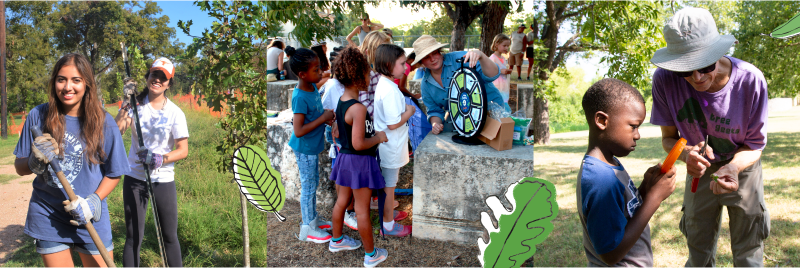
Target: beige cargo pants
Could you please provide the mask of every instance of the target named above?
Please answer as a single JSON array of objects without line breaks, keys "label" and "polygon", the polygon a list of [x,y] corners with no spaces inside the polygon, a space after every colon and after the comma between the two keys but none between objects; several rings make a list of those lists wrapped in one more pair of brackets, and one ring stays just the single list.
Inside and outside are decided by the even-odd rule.
[{"label": "beige cargo pants", "polygon": [[684,214],[680,222],[680,230],[686,237],[689,250],[689,256],[686,266],[696,267],[715,266],[715,258],[721,222],[721,216],[722,206],[727,206],[730,223],[731,245],[734,266],[763,267],[763,240],[768,237],[770,230],[770,218],[764,202],[762,168],[760,160],[739,174],[739,188],[737,192],[718,195],[713,194],[709,186],[711,180],[710,175],[730,161],[712,164],[699,181],[696,193],[691,193],[691,185],[692,177],[687,175],[683,209]]}]

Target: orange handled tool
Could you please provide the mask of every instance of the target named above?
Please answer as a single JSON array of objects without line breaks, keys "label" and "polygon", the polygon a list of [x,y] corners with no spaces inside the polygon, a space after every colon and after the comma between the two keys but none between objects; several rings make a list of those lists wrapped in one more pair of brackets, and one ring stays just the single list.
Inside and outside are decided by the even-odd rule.
[{"label": "orange handled tool", "polygon": [[[699,178],[695,177],[693,177],[692,184],[691,192],[694,193],[696,192],[698,184],[699,184]],[[705,156],[706,148],[708,144],[708,135],[706,135],[704,145],[701,150],[700,153],[701,156]]]},{"label": "orange handled tool", "polygon": [[661,173],[663,174],[668,172],[674,164],[677,159],[683,150],[687,142],[685,138],[680,138],[673,147],[662,165],[661,169]]}]

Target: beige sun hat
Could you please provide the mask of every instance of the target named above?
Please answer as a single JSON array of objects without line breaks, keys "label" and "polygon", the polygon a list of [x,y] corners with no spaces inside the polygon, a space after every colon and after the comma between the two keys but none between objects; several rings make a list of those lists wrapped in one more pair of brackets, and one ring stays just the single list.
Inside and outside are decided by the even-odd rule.
[{"label": "beige sun hat", "polygon": [[445,46],[449,45],[449,43],[442,44],[435,40],[436,39],[429,35],[423,35],[417,39],[413,44],[414,53],[416,54],[416,58],[411,65],[415,65],[423,59],[429,54]]},{"label": "beige sun hat", "polygon": [[701,8],[687,7],[676,12],[673,17],[668,20],[663,29],[663,33],[667,46],[656,51],[651,59],[652,63],[661,68],[672,71],[685,72],[696,70],[709,66],[724,56],[737,41],[733,35],[720,35],[714,20],[709,11]]}]

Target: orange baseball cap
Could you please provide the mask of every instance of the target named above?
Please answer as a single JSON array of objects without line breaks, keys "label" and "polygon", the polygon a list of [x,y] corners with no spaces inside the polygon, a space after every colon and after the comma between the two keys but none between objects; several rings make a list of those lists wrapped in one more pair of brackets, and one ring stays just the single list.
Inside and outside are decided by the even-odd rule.
[{"label": "orange baseball cap", "polygon": [[173,64],[169,59],[162,57],[157,59],[153,62],[153,63],[150,68],[150,72],[153,72],[157,70],[163,71],[167,79],[171,79],[174,75],[175,68]]}]

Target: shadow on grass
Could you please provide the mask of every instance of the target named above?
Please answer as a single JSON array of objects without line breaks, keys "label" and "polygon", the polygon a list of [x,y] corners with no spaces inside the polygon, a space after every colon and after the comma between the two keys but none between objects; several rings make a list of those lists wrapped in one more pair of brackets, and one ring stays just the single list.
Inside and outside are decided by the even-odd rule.
[{"label": "shadow on grass", "polygon": [[[800,153],[797,146],[800,142],[800,133],[777,132],[768,134],[768,143],[762,154],[762,162],[764,168],[789,167],[795,167],[800,166]],[[661,159],[666,157],[667,152],[662,149],[660,137],[653,137],[638,140],[636,150],[624,158],[641,159]],[[552,152],[585,154],[587,147],[585,144],[586,138],[574,138],[572,139],[560,139],[558,143],[574,144],[579,141],[582,145],[562,145],[536,146],[536,152]]]}]

